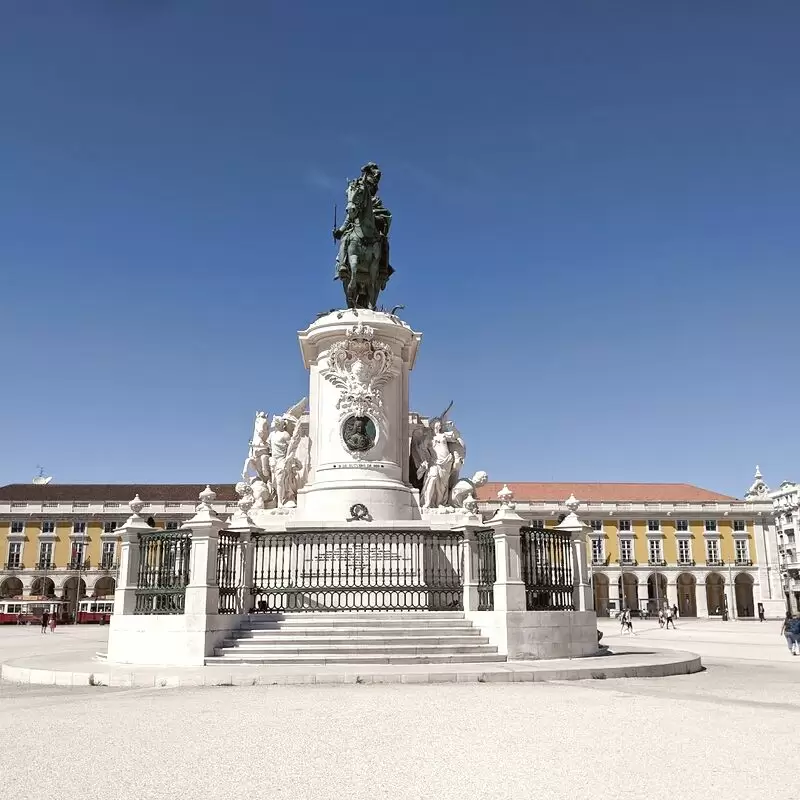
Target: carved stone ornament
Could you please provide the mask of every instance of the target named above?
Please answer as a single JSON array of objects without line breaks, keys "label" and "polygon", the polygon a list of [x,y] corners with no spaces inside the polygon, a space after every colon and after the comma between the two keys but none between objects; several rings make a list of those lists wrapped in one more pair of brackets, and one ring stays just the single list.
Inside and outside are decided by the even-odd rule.
[{"label": "carved stone ornament", "polygon": [[334,344],[328,352],[328,365],[323,373],[324,377],[341,391],[336,407],[344,415],[367,416],[369,412],[382,416],[383,403],[381,389],[392,377],[393,355],[391,349],[387,344],[374,340],[375,329],[360,322],[347,330],[345,339]]}]

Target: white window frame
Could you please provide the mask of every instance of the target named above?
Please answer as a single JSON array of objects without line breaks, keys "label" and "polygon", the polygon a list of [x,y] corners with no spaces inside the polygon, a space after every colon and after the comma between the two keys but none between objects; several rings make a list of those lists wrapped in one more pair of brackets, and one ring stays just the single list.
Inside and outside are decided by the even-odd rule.
[{"label": "white window frame", "polygon": [[605,563],[605,539],[601,536],[593,536],[591,539],[591,551],[592,563],[595,565]]},{"label": "white window frame", "polygon": [[592,531],[600,533],[603,532],[603,519],[593,519],[589,521]]},{"label": "white window frame", "polygon": [[705,519],[704,522],[704,528],[706,532],[713,533],[718,533],[718,523],[716,519]]},{"label": "white window frame", "polygon": [[[86,559],[86,542],[81,539],[76,539],[71,542],[70,550],[69,563],[70,566],[77,563],[82,566]],[[74,553],[77,551],[80,555],[75,558]]]},{"label": "white window frame", "polygon": [[[624,563],[631,563],[634,559],[633,539],[629,537],[624,537],[619,540],[619,553],[620,561]],[[623,547],[629,548],[629,555],[625,556],[623,552]]]},{"label": "white window frame", "polygon": [[[746,520],[735,519],[733,522],[733,533],[745,533],[747,530]],[[737,529],[737,525],[740,526]]]},{"label": "white window frame", "polygon": [[661,521],[658,519],[647,519],[647,531],[651,533],[661,533]]},{"label": "white window frame", "polygon": [[[19,569],[22,563],[23,547],[23,541],[8,541],[7,556],[6,562],[10,569]],[[16,557],[12,559],[12,550]]]},{"label": "white window frame", "polygon": [[9,535],[23,535],[25,531],[25,520],[11,520],[9,528]]},{"label": "white window frame", "polygon": [[[718,563],[721,561],[720,554],[719,539],[716,538],[706,539],[706,561],[714,561]],[[712,548],[716,552],[712,557]]]},{"label": "white window frame", "polygon": [[[37,563],[42,563],[46,561],[49,565],[54,565],[54,545],[51,540],[39,541],[39,546]],[[43,557],[43,552],[47,552],[48,554],[46,558]]]},{"label": "white window frame", "polygon": [[[678,564],[684,566],[691,565],[692,559],[692,555],[691,540],[687,537],[681,537],[677,539],[677,552]],[[683,546],[686,551],[687,557],[683,559],[681,552]]]},{"label": "white window frame", "polygon": [[106,520],[103,524],[103,534],[109,534],[114,533],[118,527],[118,521],[110,521]]},{"label": "white window frame", "polygon": [[179,529],[180,525],[180,521],[173,520],[165,521],[165,530],[173,531]]},{"label": "white window frame", "polygon": [[107,540],[102,542],[101,553],[101,567],[105,569],[109,569],[113,567],[116,562],[117,554],[117,542],[113,540]]},{"label": "white window frame", "polygon": [[[737,538],[734,542],[735,563],[740,564],[743,562],[752,562],[750,551],[749,540],[746,538]],[[744,555],[740,558],[740,549]]]},{"label": "white window frame", "polygon": [[[654,562],[663,562],[663,543],[661,538],[653,537],[648,540],[648,560],[651,564]],[[657,551],[657,557],[654,556],[654,551]]]},{"label": "white window frame", "polygon": [[55,535],[56,531],[56,522],[52,520],[43,520],[42,523],[41,534],[48,535]]},{"label": "white window frame", "polygon": [[77,520],[73,522],[72,531],[72,535],[78,535],[82,536],[86,535],[87,529],[87,523],[84,521]]},{"label": "white window frame", "polygon": [[[689,519],[676,519],[676,532],[681,532],[688,533],[690,530]],[[680,527],[683,525],[684,527]]]},{"label": "white window frame", "polygon": [[630,519],[618,519],[618,532],[623,533],[632,533],[632,524]]}]

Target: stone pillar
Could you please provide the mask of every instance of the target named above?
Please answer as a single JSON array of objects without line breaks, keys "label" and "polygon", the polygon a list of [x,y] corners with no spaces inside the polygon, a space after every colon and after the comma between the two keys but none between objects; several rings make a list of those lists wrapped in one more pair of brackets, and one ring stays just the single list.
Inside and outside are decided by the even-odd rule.
[{"label": "stone pillar", "polygon": [[465,612],[477,611],[479,603],[478,592],[478,563],[476,533],[476,529],[464,528],[464,540],[463,561],[464,566],[463,585],[463,606]]},{"label": "stone pillar", "polygon": [[217,583],[217,548],[219,531],[225,527],[225,523],[218,516],[211,506],[217,495],[208,486],[200,495],[201,502],[194,517],[187,521],[181,528],[191,530],[192,536],[189,583],[186,588],[185,601],[185,614],[190,615],[196,614],[205,616],[218,614],[219,590]]},{"label": "stone pillar", "polygon": [[679,615],[681,614],[681,610],[679,600],[677,582],[675,581],[668,581],[667,586],[667,602],[670,608],[677,606]]},{"label": "stone pillar", "polygon": [[140,562],[140,554],[138,540],[139,533],[152,532],[152,529],[140,515],[145,503],[137,495],[129,504],[132,513],[125,523],[115,533],[119,535],[121,540],[119,569],[115,591],[114,615],[133,615],[135,607],[135,600]]},{"label": "stone pillar", "polygon": [[569,513],[555,529],[560,531],[570,533],[572,541],[573,571],[574,581],[574,606],[576,611],[594,611],[594,598],[589,578],[587,554],[587,539],[586,532],[589,526],[580,521],[577,512],[579,502],[572,493],[565,503]]},{"label": "stone pillar", "polygon": [[704,576],[697,576],[697,581],[695,589],[696,594],[697,616],[699,618],[707,618],[709,615],[709,611],[707,603],[707,596]]},{"label": "stone pillar", "polygon": [[239,552],[240,556],[237,566],[237,574],[240,590],[238,594],[237,613],[247,614],[254,605],[254,600],[251,592],[253,585],[253,558],[252,533],[259,530],[248,514],[253,504],[252,495],[245,494],[238,503],[239,509],[233,516],[229,524],[229,530],[239,534]]},{"label": "stone pillar", "polygon": [[525,585],[522,580],[521,561],[520,528],[525,524],[525,520],[517,514],[510,500],[511,494],[507,497],[501,499],[503,503],[492,519],[486,524],[494,530],[496,569],[496,580],[494,586],[494,612],[526,611]]}]

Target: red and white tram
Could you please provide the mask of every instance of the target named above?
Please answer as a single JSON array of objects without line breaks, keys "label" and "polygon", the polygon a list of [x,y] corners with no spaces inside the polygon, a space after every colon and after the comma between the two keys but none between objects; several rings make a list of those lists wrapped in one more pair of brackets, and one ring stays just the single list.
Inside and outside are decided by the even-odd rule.
[{"label": "red and white tram", "polygon": [[114,609],[114,601],[113,597],[107,598],[90,598],[84,599],[79,602],[77,617],[77,622],[82,624],[87,623],[108,624]]},{"label": "red and white tram", "polygon": [[50,598],[32,597],[0,598],[0,624],[41,624],[42,616],[45,611],[52,616],[54,615],[58,624],[70,623],[69,602]]}]

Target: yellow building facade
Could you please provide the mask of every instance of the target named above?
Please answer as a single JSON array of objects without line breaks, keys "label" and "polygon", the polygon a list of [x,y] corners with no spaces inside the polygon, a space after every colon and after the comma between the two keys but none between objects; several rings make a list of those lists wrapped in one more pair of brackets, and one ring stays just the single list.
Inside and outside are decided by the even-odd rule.
[{"label": "yellow building facade", "polygon": [[[626,606],[635,612],[655,611],[667,603],[685,617],[721,615],[726,609],[732,617],[754,617],[762,606],[767,616],[783,615],[784,601],[770,498],[738,499],[686,484],[510,483],[517,512],[532,525],[555,526],[567,511],[564,502],[572,493],[580,502],[578,514],[587,527],[587,548],[597,614],[611,614]],[[177,528],[193,515],[202,485],[108,484],[44,484],[14,484],[0,488],[0,599],[21,596],[54,596],[74,603],[81,597],[110,597],[115,590],[119,551],[116,529],[128,518],[128,502],[138,495],[146,505],[143,514],[154,527]],[[478,493],[480,511],[487,520],[501,504],[496,495],[505,484],[486,484]],[[217,485],[215,509],[223,519],[234,512],[238,498],[232,485]]]}]

